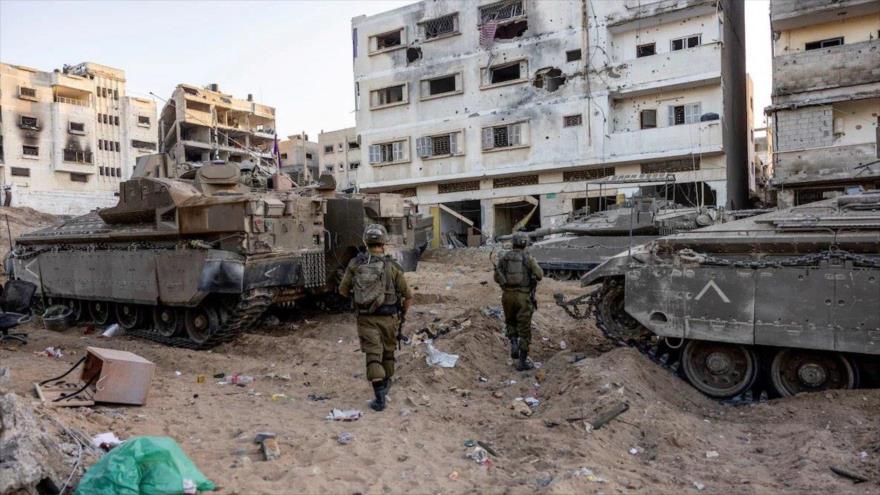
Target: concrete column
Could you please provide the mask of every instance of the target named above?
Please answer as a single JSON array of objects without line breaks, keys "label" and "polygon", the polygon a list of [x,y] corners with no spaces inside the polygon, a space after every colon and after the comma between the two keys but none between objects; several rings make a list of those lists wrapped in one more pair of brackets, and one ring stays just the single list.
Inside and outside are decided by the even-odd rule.
[{"label": "concrete column", "polygon": [[486,239],[495,237],[494,228],[495,230],[495,216],[494,207],[492,199],[480,199],[481,219],[481,230]]}]

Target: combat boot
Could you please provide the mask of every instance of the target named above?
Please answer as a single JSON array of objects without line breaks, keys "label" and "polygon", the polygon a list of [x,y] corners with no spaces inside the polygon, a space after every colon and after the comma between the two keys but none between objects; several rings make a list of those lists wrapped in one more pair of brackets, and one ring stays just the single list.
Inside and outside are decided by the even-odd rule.
[{"label": "combat boot", "polygon": [[518,364],[516,368],[517,371],[527,371],[533,369],[534,367],[533,363],[528,359],[528,349],[520,349],[519,356],[519,360]]},{"label": "combat boot", "polygon": [[515,359],[518,357],[519,353],[519,339],[516,337],[509,337],[511,349],[510,358]]},{"label": "combat boot", "polygon": [[374,400],[370,401],[369,407],[375,411],[379,412],[384,410],[386,406],[386,394],[387,390],[386,387],[385,380],[380,381],[371,382],[373,387],[375,396]]},{"label": "combat boot", "polygon": [[392,383],[392,379],[389,377],[384,379],[383,379],[382,383],[384,387],[384,392],[386,397],[391,388]]}]

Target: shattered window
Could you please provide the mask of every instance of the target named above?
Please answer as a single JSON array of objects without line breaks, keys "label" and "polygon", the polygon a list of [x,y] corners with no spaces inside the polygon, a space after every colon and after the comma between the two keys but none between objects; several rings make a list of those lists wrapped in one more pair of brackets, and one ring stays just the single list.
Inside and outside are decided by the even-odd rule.
[{"label": "shattered window", "polygon": [[398,30],[392,32],[381,34],[374,37],[376,41],[376,50],[380,50],[396,46],[400,46],[402,43],[402,35],[401,37],[402,30]]},{"label": "shattered window", "polygon": [[372,106],[374,107],[392,104],[402,102],[404,101],[404,91],[405,85],[398,85],[372,91]]},{"label": "shattered window", "polygon": [[25,156],[38,156],[39,154],[39,148],[36,146],[31,146],[23,145],[22,148],[22,154]]},{"label": "shattered window", "polygon": [[458,14],[452,14],[426,21],[421,25],[423,26],[425,39],[430,39],[439,37],[443,35],[457,32]]},{"label": "shattered window", "polygon": [[671,40],[671,51],[677,51],[682,50],[686,48],[692,48],[701,45],[701,35],[693,35],[685,37]]},{"label": "shattered window", "polygon": [[516,61],[516,63],[493,67],[489,68],[490,74],[490,83],[493,84],[517,80],[521,78],[520,67],[520,63]]},{"label": "shattered window", "polygon": [[73,122],[69,122],[69,132],[72,133],[83,133],[85,132],[85,128],[84,123]]},{"label": "shattered window", "polygon": [[581,59],[581,52],[580,48],[575,50],[570,50],[566,52],[566,60],[567,62],[571,62],[576,61]]},{"label": "shattered window", "polygon": [[806,43],[805,50],[812,50],[824,48],[828,47],[839,46],[844,44],[844,37],[836,37],[832,38]]},{"label": "shattered window", "polygon": [[655,55],[656,53],[656,47],[655,43],[646,44],[637,46],[637,58]]},{"label": "shattered window", "polygon": [[582,115],[579,114],[577,115],[564,116],[564,127],[582,126]]},{"label": "shattered window", "polygon": [[510,143],[508,129],[505,125],[504,127],[497,127],[493,129],[493,147],[506,147],[510,146]]},{"label": "shattered window", "polygon": [[456,77],[454,74],[449,76],[443,77],[430,80],[428,84],[429,88],[429,95],[434,95],[456,91]]},{"label": "shattered window", "polygon": [[38,120],[36,117],[20,116],[20,127],[28,129],[38,129]]}]

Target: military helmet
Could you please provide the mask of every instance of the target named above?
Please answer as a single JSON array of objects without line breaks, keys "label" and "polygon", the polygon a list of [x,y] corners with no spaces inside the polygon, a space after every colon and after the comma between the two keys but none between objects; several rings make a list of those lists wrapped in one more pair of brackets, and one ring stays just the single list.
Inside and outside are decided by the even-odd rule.
[{"label": "military helmet", "polygon": [[518,232],[513,235],[512,240],[512,246],[515,248],[524,248],[528,246],[529,238],[527,234],[520,232]]},{"label": "military helmet", "polygon": [[384,226],[377,224],[370,224],[364,229],[363,240],[366,245],[383,245],[387,243],[387,232]]}]

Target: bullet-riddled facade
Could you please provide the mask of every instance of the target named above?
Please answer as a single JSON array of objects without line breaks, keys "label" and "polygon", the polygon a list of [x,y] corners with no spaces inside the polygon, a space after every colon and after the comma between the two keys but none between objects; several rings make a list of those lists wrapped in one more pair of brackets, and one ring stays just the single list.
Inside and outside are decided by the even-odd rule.
[{"label": "bullet-riddled facade", "polygon": [[[743,207],[748,195],[748,157],[742,3],[717,1],[606,2],[505,0],[500,2],[421,2],[377,15],[352,19],[357,130],[361,140],[361,164],[356,181],[366,191],[395,191],[412,197],[422,206],[441,204],[468,218],[487,237],[508,233],[515,225],[548,226],[564,219],[565,214],[587,203],[586,182],[614,175],[658,173],[675,174],[679,198]],[[605,187],[602,194],[612,198],[619,192],[630,194],[640,189],[638,182],[618,189]],[[464,229],[454,215],[443,215],[442,231]],[[599,196],[598,187],[591,188],[590,197]]]},{"label": "bullet-riddled facade", "polygon": [[125,78],[122,70],[90,62],[86,62],[50,72],[42,71],[18,65],[0,64],[0,131],[0,180],[11,205],[32,207],[40,211],[57,214],[83,214],[95,208],[115,205],[120,182],[130,177],[137,157],[156,150],[156,106],[152,100],[130,97],[125,94]]},{"label": "bullet-riddled facade", "polygon": [[360,167],[361,155],[360,145],[358,141],[356,128],[352,127],[331,131],[321,132],[318,137],[318,141],[320,168],[322,174],[332,174],[336,180],[337,190],[349,190],[357,187],[357,174]]},{"label": "bullet-riddled facade", "polygon": [[880,3],[876,0],[841,0],[832,2],[813,0],[770,0],[773,55],[773,82],[772,105],[766,111],[772,118],[774,184],[779,204],[783,206],[802,204],[841,194],[851,187],[875,189],[880,185],[880,153],[878,149],[880,118]]}]

